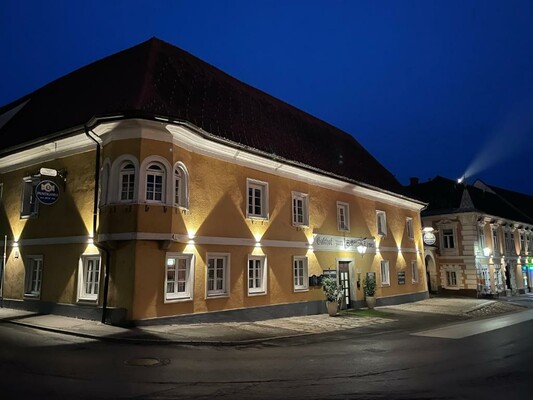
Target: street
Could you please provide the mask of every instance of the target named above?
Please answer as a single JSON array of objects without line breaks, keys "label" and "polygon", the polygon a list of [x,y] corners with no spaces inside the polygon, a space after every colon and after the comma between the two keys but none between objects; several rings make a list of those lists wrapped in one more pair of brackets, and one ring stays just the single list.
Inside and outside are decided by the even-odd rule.
[{"label": "street", "polygon": [[471,399],[504,396],[508,399],[526,397],[530,391],[530,377],[533,372],[533,351],[530,338],[533,320],[459,339],[447,339],[413,335],[419,326],[386,331],[362,329],[272,342],[263,344],[231,347],[115,344],[36,330],[0,322],[0,383],[6,398],[77,399],[111,399],[124,398],[149,399],[329,399]]}]

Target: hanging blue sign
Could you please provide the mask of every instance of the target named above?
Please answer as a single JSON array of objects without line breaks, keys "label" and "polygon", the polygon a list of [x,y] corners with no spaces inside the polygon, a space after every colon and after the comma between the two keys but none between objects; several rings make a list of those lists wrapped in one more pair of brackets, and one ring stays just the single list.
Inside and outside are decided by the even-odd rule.
[{"label": "hanging blue sign", "polygon": [[40,203],[47,205],[52,205],[58,200],[59,196],[59,189],[58,185],[54,182],[49,180],[44,180],[39,182],[35,188],[35,194]]}]

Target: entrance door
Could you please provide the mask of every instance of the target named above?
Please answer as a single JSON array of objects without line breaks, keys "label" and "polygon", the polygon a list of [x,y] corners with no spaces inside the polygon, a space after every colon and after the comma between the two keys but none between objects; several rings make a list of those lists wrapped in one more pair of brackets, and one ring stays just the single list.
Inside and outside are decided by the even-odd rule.
[{"label": "entrance door", "polygon": [[351,308],[350,284],[349,273],[349,269],[350,261],[338,261],[339,280],[339,284],[342,286],[344,295],[343,300],[341,307],[342,309]]}]

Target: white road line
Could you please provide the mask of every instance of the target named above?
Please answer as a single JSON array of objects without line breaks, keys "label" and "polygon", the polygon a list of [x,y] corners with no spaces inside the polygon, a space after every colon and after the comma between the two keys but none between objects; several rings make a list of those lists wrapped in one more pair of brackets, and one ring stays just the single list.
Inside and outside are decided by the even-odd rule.
[{"label": "white road line", "polygon": [[533,319],[533,310],[528,310],[519,313],[515,313],[483,320],[472,321],[440,328],[414,333],[412,335],[417,336],[421,336],[441,338],[452,339],[459,339],[499,329],[509,326],[528,321]]}]

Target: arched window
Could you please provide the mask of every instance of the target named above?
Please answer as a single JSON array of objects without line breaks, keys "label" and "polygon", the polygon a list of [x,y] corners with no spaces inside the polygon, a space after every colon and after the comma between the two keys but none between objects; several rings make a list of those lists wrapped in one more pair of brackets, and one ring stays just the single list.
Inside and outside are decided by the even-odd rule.
[{"label": "arched window", "polygon": [[177,163],[174,169],[174,206],[185,208],[188,208],[188,174],[185,166],[180,163]]},{"label": "arched window", "polygon": [[135,168],[134,164],[130,161],[126,161],[122,163],[120,171],[120,190],[119,201],[124,202],[129,202],[133,201],[134,197],[135,179]]},{"label": "arched window", "polygon": [[147,166],[146,172],[146,200],[156,202],[165,202],[165,195],[164,191],[165,185],[165,169],[160,165],[156,163],[152,163]]}]

